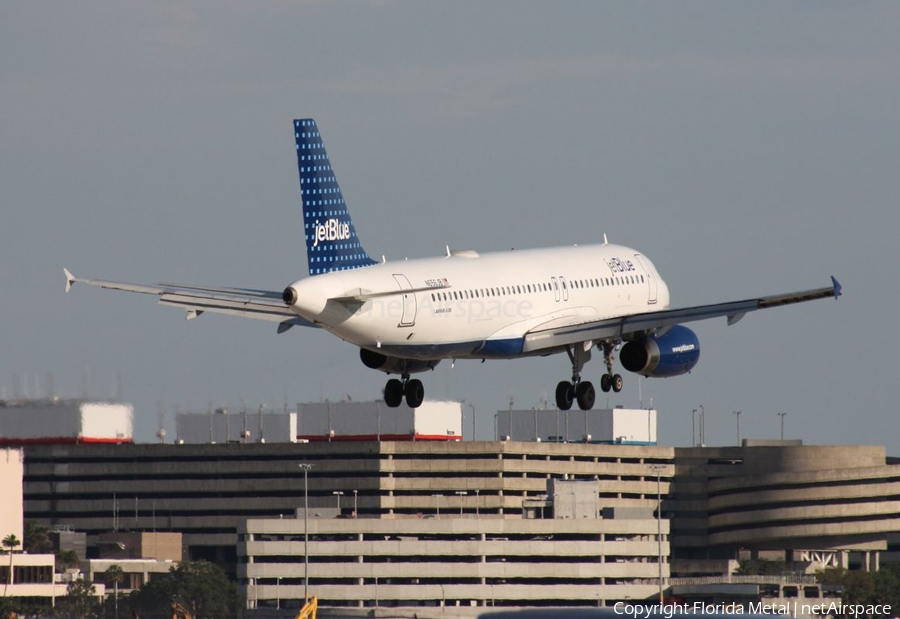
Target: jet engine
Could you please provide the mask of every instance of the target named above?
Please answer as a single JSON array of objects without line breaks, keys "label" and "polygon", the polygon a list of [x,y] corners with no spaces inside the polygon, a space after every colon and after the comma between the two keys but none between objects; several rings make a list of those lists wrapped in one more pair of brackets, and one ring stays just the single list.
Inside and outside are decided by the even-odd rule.
[{"label": "jet engine", "polygon": [[430,370],[439,364],[440,360],[429,360],[405,359],[389,356],[362,348],[360,350],[360,359],[366,367],[382,371],[388,374],[418,373]]},{"label": "jet engine", "polygon": [[648,377],[664,377],[677,376],[690,372],[699,360],[700,350],[698,336],[690,329],[679,324],[659,335],[649,336],[626,343],[619,352],[619,359],[626,370]]}]

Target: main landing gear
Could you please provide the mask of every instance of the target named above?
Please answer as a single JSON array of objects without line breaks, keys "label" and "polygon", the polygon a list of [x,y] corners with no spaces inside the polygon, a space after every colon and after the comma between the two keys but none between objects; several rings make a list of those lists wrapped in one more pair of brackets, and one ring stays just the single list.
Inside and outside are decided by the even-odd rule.
[{"label": "main landing gear", "polygon": [[399,407],[405,395],[407,405],[411,408],[418,408],[424,402],[424,387],[422,382],[417,379],[410,379],[409,374],[403,374],[401,379],[391,379],[387,381],[384,390],[384,400],[387,406],[393,408]]},{"label": "main landing gear", "polygon": [[[562,380],[556,387],[556,405],[561,410],[569,410],[576,400],[581,410],[590,410],[594,405],[596,398],[595,388],[591,382],[581,380],[581,371],[584,365],[591,357],[592,342],[587,342],[567,347],[567,353],[572,363],[573,371],[571,382]],[[623,378],[618,374],[613,374],[612,367],[614,345],[607,343],[603,343],[604,358],[609,372],[601,377],[601,389],[605,392],[613,391],[620,392],[623,387]]]}]

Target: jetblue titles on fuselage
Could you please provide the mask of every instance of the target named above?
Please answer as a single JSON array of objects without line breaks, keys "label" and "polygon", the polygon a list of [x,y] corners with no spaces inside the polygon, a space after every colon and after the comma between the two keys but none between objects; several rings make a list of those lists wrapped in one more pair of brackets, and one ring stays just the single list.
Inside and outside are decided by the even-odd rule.
[{"label": "jetblue titles on fuselage", "polygon": [[619,273],[632,272],[636,270],[633,261],[629,260],[623,260],[617,257],[615,257],[608,260],[607,264],[613,274]]}]

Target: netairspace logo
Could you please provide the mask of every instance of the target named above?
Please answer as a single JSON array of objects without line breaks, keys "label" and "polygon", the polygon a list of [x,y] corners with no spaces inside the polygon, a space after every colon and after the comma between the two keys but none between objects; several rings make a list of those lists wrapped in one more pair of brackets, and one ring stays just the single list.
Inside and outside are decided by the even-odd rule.
[{"label": "netairspace logo", "polygon": [[329,241],[346,240],[350,239],[350,228],[349,223],[339,221],[338,219],[332,218],[321,224],[317,219],[314,225],[314,240],[313,247],[317,247],[320,241]]},{"label": "netairspace logo", "polygon": [[656,604],[651,605],[616,603],[614,610],[615,614],[640,619],[672,619],[673,616],[681,614],[758,614],[781,615],[793,617],[808,616],[891,617],[893,608],[889,605],[849,605],[836,602],[815,604],[806,604],[795,601],[778,604],[749,603],[745,605],[737,603],[723,604],[686,603]]}]

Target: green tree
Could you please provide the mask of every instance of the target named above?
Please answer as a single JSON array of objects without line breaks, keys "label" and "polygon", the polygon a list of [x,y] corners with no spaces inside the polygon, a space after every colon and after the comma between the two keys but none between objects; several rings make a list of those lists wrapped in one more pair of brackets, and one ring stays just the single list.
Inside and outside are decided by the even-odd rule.
[{"label": "green tree", "polygon": [[49,528],[32,521],[26,521],[24,528],[24,539],[23,548],[27,553],[40,554],[53,552],[53,543],[50,537]]},{"label": "green tree", "polygon": [[842,601],[848,605],[860,604],[865,605],[886,604],[894,608],[900,607],[900,566],[896,565],[884,566],[879,572],[852,571],[839,568],[830,568],[816,574],[819,583],[831,585],[838,585],[843,587]]},{"label": "green tree", "polygon": [[114,564],[109,566],[105,572],[105,580],[107,585],[112,584],[114,588],[114,619],[118,619],[118,590],[119,584],[123,583],[125,579],[125,573],[120,566]]},{"label": "green tree", "polygon": [[57,552],[55,562],[57,571],[62,572],[69,568],[79,566],[80,560],[76,551],[71,549],[62,549]]},{"label": "green tree", "polygon": [[10,556],[7,579],[4,589],[4,596],[6,598],[8,586],[12,583],[13,573],[13,555],[15,548],[21,545],[21,542],[15,534],[8,534],[0,543],[5,548],[6,548]]},{"label": "green tree", "polygon": [[883,568],[873,574],[874,596],[872,603],[877,604],[888,605],[893,609],[900,608],[900,566],[894,564]]},{"label": "green tree", "polygon": [[140,616],[162,615],[171,616],[174,608],[184,609],[194,619],[226,619],[236,616],[237,608],[237,596],[235,588],[222,570],[213,564],[205,561],[183,562],[178,568],[173,568],[165,575],[156,577],[144,586],[139,593],[129,599],[133,610]]},{"label": "green tree", "polygon": [[67,619],[99,619],[100,604],[97,599],[94,585],[89,580],[79,579],[71,582],[67,588],[67,595],[59,603],[59,612]]},{"label": "green tree", "polygon": [[780,575],[789,571],[788,564],[783,561],[774,561],[763,559],[749,559],[740,561],[739,566],[735,573],[739,575]]}]

